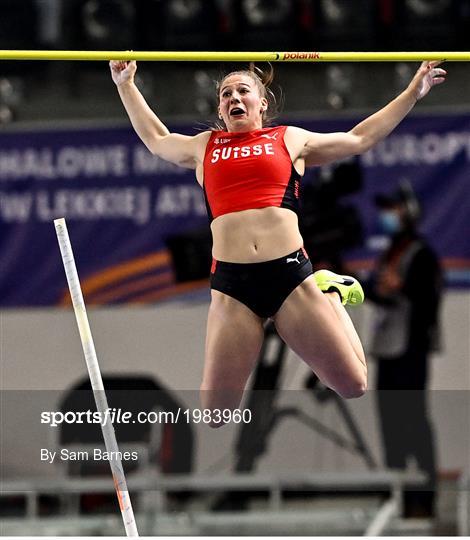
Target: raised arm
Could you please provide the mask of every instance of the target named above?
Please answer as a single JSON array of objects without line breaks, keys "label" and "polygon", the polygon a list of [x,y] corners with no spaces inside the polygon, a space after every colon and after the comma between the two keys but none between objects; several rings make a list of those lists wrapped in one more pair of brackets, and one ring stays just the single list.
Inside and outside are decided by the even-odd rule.
[{"label": "raised arm", "polygon": [[324,134],[314,133],[299,129],[296,136],[297,140],[304,138],[303,145],[300,151],[299,157],[304,159],[307,166],[325,164],[340,159],[365,152],[392,132],[394,128],[398,125],[414,106],[416,102],[424,97],[432,87],[445,81],[446,71],[436,66],[441,63],[436,61],[430,62],[423,62],[408,86],[402,93],[384,107],[358,124],[350,132]]},{"label": "raised arm", "polygon": [[118,89],[119,94],[133,127],[140,138],[150,151],[161,158],[181,166],[195,169],[201,153],[201,141],[205,136],[204,132],[194,137],[170,132],[149,106],[133,81],[137,67],[136,62],[111,61],[110,66],[112,78]]}]

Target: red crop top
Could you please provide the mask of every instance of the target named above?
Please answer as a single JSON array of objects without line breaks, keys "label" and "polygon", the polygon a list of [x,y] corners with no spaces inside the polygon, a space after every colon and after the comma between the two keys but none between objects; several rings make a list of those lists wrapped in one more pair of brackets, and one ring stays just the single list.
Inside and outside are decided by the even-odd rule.
[{"label": "red crop top", "polygon": [[207,210],[210,221],[224,214],[250,209],[270,207],[286,207],[298,213],[299,205],[299,188],[300,176],[295,170],[284,140],[286,126],[278,126],[241,133],[236,133],[221,131],[213,131],[207,144],[203,165],[204,175],[203,187]]}]

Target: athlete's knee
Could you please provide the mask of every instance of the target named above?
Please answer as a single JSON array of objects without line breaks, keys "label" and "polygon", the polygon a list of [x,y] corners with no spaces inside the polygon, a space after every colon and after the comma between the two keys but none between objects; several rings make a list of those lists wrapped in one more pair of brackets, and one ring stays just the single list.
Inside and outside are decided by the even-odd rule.
[{"label": "athlete's knee", "polygon": [[338,384],[336,385],[335,390],[340,396],[346,399],[350,399],[357,398],[363,396],[367,389],[367,376],[358,376],[346,378]]},{"label": "athlete's knee", "polygon": [[226,424],[220,418],[216,416],[218,407],[216,406],[217,404],[216,399],[212,396],[212,392],[209,390],[201,388],[200,393],[200,398],[201,410],[199,411],[200,415],[203,420],[204,424],[212,428],[219,428]]},{"label": "athlete's knee", "polygon": [[206,425],[213,428],[218,428],[223,426],[230,421],[231,416],[231,412],[238,408],[241,400],[241,391],[232,389],[211,389],[201,385],[200,392],[201,414]]},{"label": "athlete's knee", "polygon": [[352,385],[344,389],[340,392],[341,397],[345,399],[349,399],[358,398],[364,395],[367,389],[367,385],[363,384],[359,384],[359,385],[352,386]]}]

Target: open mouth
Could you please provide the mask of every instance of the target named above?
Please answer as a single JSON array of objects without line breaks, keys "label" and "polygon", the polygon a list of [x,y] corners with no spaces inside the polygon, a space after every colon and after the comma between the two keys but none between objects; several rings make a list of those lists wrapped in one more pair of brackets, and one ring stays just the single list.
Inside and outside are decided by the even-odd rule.
[{"label": "open mouth", "polygon": [[243,109],[236,107],[230,111],[230,116],[239,116],[245,114],[245,112]]}]

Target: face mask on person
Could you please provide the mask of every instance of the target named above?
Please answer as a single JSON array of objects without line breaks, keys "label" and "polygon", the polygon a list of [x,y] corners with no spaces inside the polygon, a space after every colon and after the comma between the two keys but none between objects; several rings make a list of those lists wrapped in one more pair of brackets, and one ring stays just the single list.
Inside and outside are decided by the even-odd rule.
[{"label": "face mask on person", "polygon": [[398,233],[402,228],[401,220],[399,216],[396,212],[390,211],[383,211],[379,213],[378,219],[378,223],[380,228],[382,232],[386,234],[391,235]]}]

